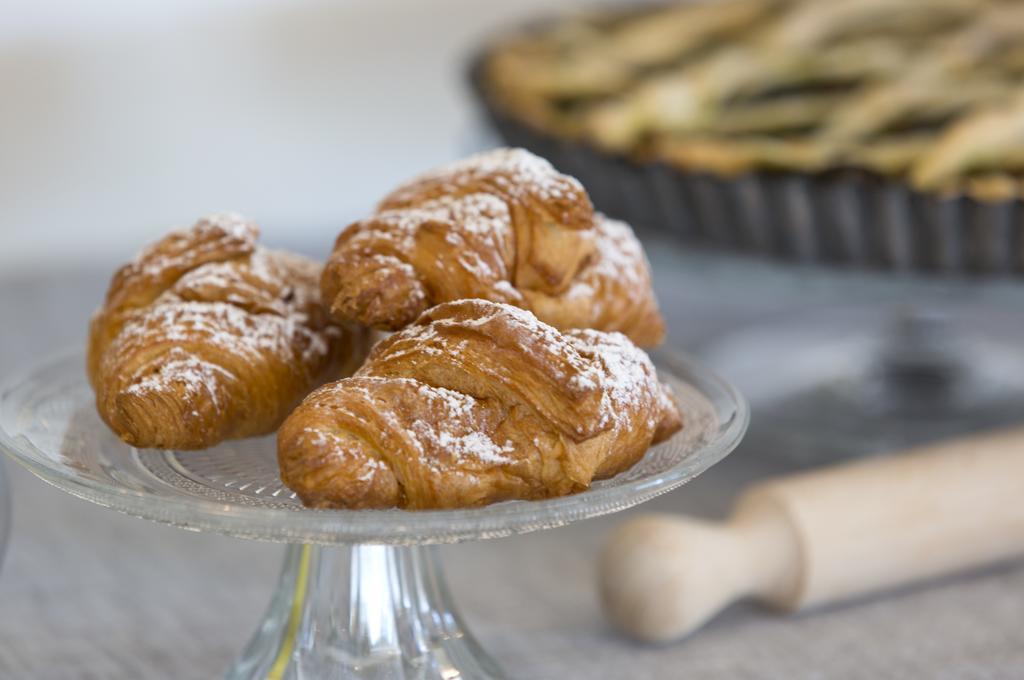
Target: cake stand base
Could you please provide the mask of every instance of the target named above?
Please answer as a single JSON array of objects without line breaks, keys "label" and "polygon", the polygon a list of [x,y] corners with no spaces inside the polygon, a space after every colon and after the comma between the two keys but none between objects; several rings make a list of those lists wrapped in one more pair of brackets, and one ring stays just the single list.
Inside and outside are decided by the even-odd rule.
[{"label": "cake stand base", "polygon": [[628,470],[576,494],[534,501],[511,501],[464,509],[409,511],[398,509],[368,511],[310,510],[279,480],[275,437],[232,440],[202,451],[137,450],[117,438],[97,416],[93,393],[83,374],[84,356],[72,355],[51,361],[0,387],[0,452],[6,453],[42,479],[71,494],[124,513],[188,529],[297,544],[288,549],[282,574],[263,622],[227,675],[228,679],[301,679],[496,678],[502,673],[464,629],[445,587],[434,551],[426,545],[490,539],[552,528],[630,508],[685,484],[735,449],[750,422],[746,401],[731,386],[684,356],[661,354],[658,370],[686,416],[686,428],[653,447]]},{"label": "cake stand base", "polygon": [[446,680],[503,677],[497,666],[466,632],[444,582],[434,548],[427,546],[358,545],[331,547],[289,545],[279,581],[262,624],[226,676],[228,680],[369,679],[439,678]]}]

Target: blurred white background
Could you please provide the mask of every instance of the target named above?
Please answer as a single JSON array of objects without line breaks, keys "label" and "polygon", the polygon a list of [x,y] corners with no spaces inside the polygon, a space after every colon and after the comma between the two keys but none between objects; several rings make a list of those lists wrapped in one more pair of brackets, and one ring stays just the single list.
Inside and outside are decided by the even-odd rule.
[{"label": "blurred white background", "polygon": [[[361,216],[390,186],[412,173],[466,153],[478,140],[477,116],[464,85],[467,57],[494,30],[551,11],[552,3],[539,0],[496,3],[467,0],[339,0],[331,3],[302,0],[176,0],[0,1],[0,272],[94,260],[120,261],[174,225],[186,224],[210,210],[235,210],[258,220],[269,243],[322,243],[324,252],[345,221]],[[586,0],[559,0],[561,10]]]}]

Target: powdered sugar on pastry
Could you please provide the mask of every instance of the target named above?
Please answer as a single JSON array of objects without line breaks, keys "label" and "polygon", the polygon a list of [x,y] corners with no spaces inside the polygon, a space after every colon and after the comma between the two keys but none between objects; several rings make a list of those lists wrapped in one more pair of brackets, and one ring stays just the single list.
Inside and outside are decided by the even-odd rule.
[{"label": "powdered sugar on pastry", "polygon": [[442,417],[432,421],[416,420],[411,429],[416,436],[427,440],[431,446],[446,452],[458,460],[471,457],[486,465],[499,465],[511,463],[513,459],[505,455],[515,450],[512,442],[506,440],[501,447],[483,430],[473,428],[477,424],[474,414],[477,406],[476,400],[468,395],[448,389],[421,384],[417,386],[419,392]]},{"label": "powdered sugar on pastry", "polygon": [[205,260],[212,254],[222,252],[227,248],[239,254],[249,253],[255,248],[259,232],[255,224],[232,212],[204,217],[189,229],[179,229],[171,232],[160,241],[144,249],[128,267],[146,276],[155,277],[180,268],[187,268]]},{"label": "powdered sugar on pastry", "polygon": [[630,414],[636,410],[637,405],[664,397],[656,379],[654,368],[647,356],[620,333],[605,333],[589,330],[576,330],[567,334],[570,343],[576,345],[580,352],[593,355],[593,360],[584,372],[573,377],[590,385],[596,384],[602,395],[600,409],[599,422],[603,424],[613,423],[617,426],[629,426]]},{"label": "powdered sugar on pastry", "polygon": [[[477,400],[470,396],[453,390],[433,386],[410,378],[381,378],[363,376],[360,382],[354,382],[348,387],[374,406],[377,415],[383,419],[392,432],[400,432],[415,448],[425,464],[435,471],[441,470],[441,458],[452,458],[458,462],[473,459],[484,464],[501,464],[513,462],[505,454],[512,450],[510,441],[499,447],[482,428],[483,424],[477,417]],[[429,420],[417,417],[407,420],[407,414],[396,412],[394,406],[381,398],[381,394],[370,387],[375,385],[388,386],[401,386],[414,393],[423,401],[434,417]]]},{"label": "powdered sugar on pastry", "polygon": [[[501,257],[502,251],[509,248],[504,242],[511,238],[511,223],[507,206],[501,199],[488,194],[473,193],[459,196],[445,196],[424,202],[416,206],[384,211],[351,226],[343,238],[350,248],[363,248],[369,252],[386,251],[404,261],[418,261],[429,247],[430,233],[442,232],[444,241],[458,250],[455,260],[487,285],[509,277],[508,264]],[[434,263],[443,269],[445,264],[443,259],[436,255]],[[491,257],[485,257],[480,253],[488,253]]]},{"label": "powdered sugar on pastry", "polygon": [[[363,332],[345,330],[328,323],[319,301],[319,266],[305,258],[262,248],[254,243],[259,230],[251,223],[231,214],[202,219],[191,229],[171,233],[115,274],[104,306],[95,314],[90,330],[89,373],[101,415],[120,436],[139,446],[195,448],[214,444],[226,437],[260,434],[273,429],[297,400],[326,378],[335,376],[345,361],[362,352]],[[199,398],[207,392],[208,403]]]},{"label": "powdered sugar on pastry", "polygon": [[[561,361],[551,362],[549,367],[577,397],[582,399],[589,394],[600,394],[597,421],[598,428],[613,426],[628,426],[631,415],[640,404],[666,398],[657,381],[654,368],[646,354],[621,333],[608,333],[586,329],[569,331],[563,334],[538,319],[530,312],[510,305],[492,304],[487,306],[490,311],[470,320],[462,321],[461,326],[469,328],[483,328],[498,321],[514,323],[520,338],[533,340],[525,344]],[[421,351],[447,346],[449,356],[457,360],[462,359],[460,345],[445,345],[437,324],[413,326],[406,331]],[[582,424],[579,431],[586,431]]]},{"label": "powdered sugar on pastry", "polygon": [[663,333],[663,323],[654,296],[642,293],[652,289],[649,268],[641,245],[627,224],[598,214],[595,219],[595,227],[587,236],[593,247],[593,252],[572,280],[567,290],[555,297],[531,290],[525,293],[525,306],[531,308],[540,318],[560,318],[561,325],[572,328],[595,328],[607,331],[617,330],[626,333],[638,344],[654,343]]},{"label": "powdered sugar on pastry", "polygon": [[235,376],[217,364],[202,360],[180,349],[176,348],[171,350],[166,361],[161,363],[157,371],[146,375],[125,389],[125,393],[143,396],[154,393],[165,394],[172,386],[180,386],[184,391],[187,398],[194,398],[204,393],[209,397],[213,408],[219,410],[221,406],[217,393],[213,386],[218,380],[225,379],[234,380]]},{"label": "powdered sugar on pastry", "polygon": [[547,160],[519,148],[502,148],[470,156],[419,175],[391,194],[385,202],[402,200],[404,190],[419,185],[440,182],[449,183],[455,187],[472,182],[483,176],[493,176],[496,187],[511,196],[520,197],[528,193],[544,200],[561,200],[584,192],[581,184],[575,178],[557,172]]},{"label": "powdered sugar on pastry", "polygon": [[650,285],[645,268],[638,267],[637,262],[645,263],[645,256],[641,247],[628,225],[620,221],[602,217],[597,222],[594,241],[595,255],[588,263],[573,285],[581,288],[580,293],[570,289],[569,296],[580,295],[593,297],[595,282],[615,280],[618,286],[625,290],[642,290]]},{"label": "powdered sugar on pastry", "polygon": [[125,323],[123,331],[125,348],[149,342],[158,337],[178,343],[205,343],[253,365],[261,360],[268,353],[282,361],[294,361],[298,349],[300,358],[306,361],[317,361],[325,358],[329,350],[329,333],[317,332],[304,325],[304,315],[291,313],[282,316],[267,313],[253,314],[227,302],[187,302],[163,298],[160,302],[142,310]]},{"label": "powdered sugar on pastry", "polygon": [[[292,413],[279,432],[279,458],[284,482],[306,502],[319,507],[463,507],[512,498],[539,498],[580,491],[594,478],[615,474],[634,463],[656,438],[664,438],[680,427],[678,411],[658,380],[650,360],[622,334],[593,331],[559,332],[519,307],[482,300],[462,300],[433,307],[410,326],[379,342],[356,375],[319,389]],[[370,455],[387,461],[390,475],[374,481],[374,488],[357,492],[346,482],[365,474],[358,461]],[[331,445],[309,446],[309,432],[318,430],[358,432],[358,441],[340,443],[334,454]]]},{"label": "powdered sugar on pastry", "polygon": [[376,214],[349,226],[338,238],[323,277],[322,290],[333,317],[391,331],[405,327],[430,306],[453,300],[477,298],[523,306],[559,328],[592,328],[623,331],[640,344],[658,344],[664,331],[642,249],[628,226],[595,213],[588,196],[577,180],[556,171],[547,161],[522,149],[498,149],[438,168],[411,180],[383,199]]}]

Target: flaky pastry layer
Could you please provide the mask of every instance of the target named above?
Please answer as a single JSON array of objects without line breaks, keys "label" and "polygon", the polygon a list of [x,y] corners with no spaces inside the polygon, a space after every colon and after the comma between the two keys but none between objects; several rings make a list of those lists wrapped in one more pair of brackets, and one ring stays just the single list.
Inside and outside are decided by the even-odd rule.
[{"label": "flaky pastry layer", "polygon": [[269,433],[310,390],[325,381],[350,373],[365,353],[366,331],[343,328],[331,322],[320,306],[318,282],[320,266],[306,258],[257,246],[258,229],[254,224],[234,215],[218,215],[199,220],[191,229],[173,232],[143,252],[114,275],[104,303],[90,324],[87,368],[101,418],[125,441],[137,447],[196,449],[211,446],[223,440]]},{"label": "flaky pastry layer", "polygon": [[667,387],[661,384],[647,355],[622,334],[588,330],[572,330],[562,333],[515,306],[483,300],[465,300],[434,306],[413,324],[380,342],[355,376],[329,384],[313,392],[285,421],[278,433],[278,455],[282,479],[308,506],[338,508],[401,508],[416,509],[470,507],[511,499],[541,499],[585,490],[593,479],[613,476],[634,464],[654,442],[662,441],[682,426],[681,416]]},{"label": "flaky pastry layer", "polygon": [[397,330],[409,324],[433,304],[477,297],[530,309],[544,321],[562,329],[585,328],[622,331],[640,345],[656,345],[664,338],[664,325],[652,290],[648,262],[630,227],[594,212],[587,194],[575,179],[557,172],[548,162],[521,149],[499,149],[447,166],[410,181],[383,200],[377,213],[348,227],[339,236],[324,271],[321,290],[334,318],[386,330]]}]

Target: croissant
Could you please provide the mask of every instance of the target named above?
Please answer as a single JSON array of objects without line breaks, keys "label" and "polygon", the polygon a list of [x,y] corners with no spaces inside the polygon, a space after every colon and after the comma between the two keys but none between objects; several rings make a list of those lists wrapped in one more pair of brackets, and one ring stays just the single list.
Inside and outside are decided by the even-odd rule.
[{"label": "croissant", "polygon": [[138,447],[198,449],[226,440],[272,432],[293,406],[314,388],[327,380],[350,374],[365,353],[365,332],[331,324],[319,304],[319,265],[302,257],[257,246],[258,227],[234,215],[220,215],[200,220],[191,229],[171,233],[115,273],[102,308],[92,317],[86,366],[100,416],[125,442]]},{"label": "croissant", "polygon": [[510,499],[539,499],[584,491],[594,479],[610,477],[635,464],[653,442],[664,440],[683,426],[670,390],[659,382],[648,356],[622,334],[588,330],[557,331],[527,311],[507,304],[475,299],[441,304],[424,313],[415,323],[379,342],[356,375],[324,386],[310,394],[285,421],[278,432],[278,457],[282,480],[309,506],[352,509],[398,507],[412,509],[472,507]]},{"label": "croissant", "polygon": [[351,225],[339,235],[321,281],[323,297],[335,319],[387,330],[402,329],[434,304],[460,299],[479,298],[515,305],[533,311],[540,319],[560,329],[583,327],[622,332],[642,346],[658,344],[664,337],[664,324],[653,294],[647,260],[630,227],[595,213],[586,192],[575,179],[557,172],[548,162],[522,149],[501,149],[472,157],[414,179],[383,199],[376,214]]}]

